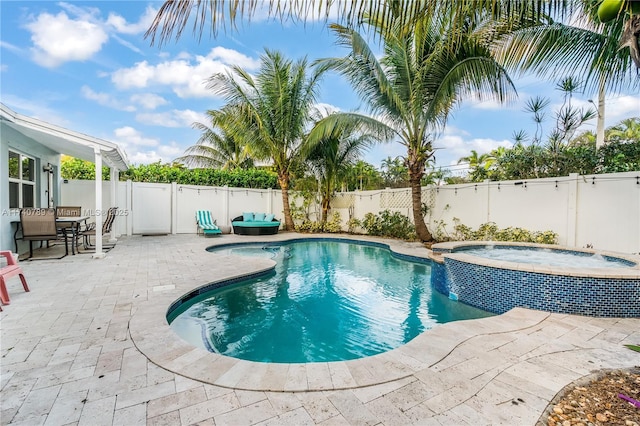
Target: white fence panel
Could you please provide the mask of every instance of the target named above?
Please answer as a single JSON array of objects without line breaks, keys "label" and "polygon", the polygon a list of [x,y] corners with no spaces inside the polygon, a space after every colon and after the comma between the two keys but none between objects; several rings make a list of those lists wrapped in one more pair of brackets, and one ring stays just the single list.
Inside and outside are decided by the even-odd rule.
[{"label": "white fence panel", "polygon": [[[557,233],[561,244],[580,247],[591,245],[597,249],[634,253],[640,253],[640,171],[591,176],[574,176],[522,181],[490,182],[423,188],[423,201],[428,207],[427,222],[431,232],[437,231],[440,224],[446,224],[446,231],[452,233],[455,218],[465,225],[475,228],[486,222],[495,222],[499,228],[519,227],[534,231],[552,230]],[[130,215],[116,218],[117,233],[192,233],[196,231],[194,215],[197,209],[209,209],[220,224],[230,224],[231,219],[245,212],[274,213],[279,220],[284,220],[281,191],[168,184],[148,184],[119,182],[117,206]],[[345,230],[350,216],[361,220],[369,212],[377,214],[384,210],[397,211],[412,218],[410,189],[403,188],[336,194],[332,201],[332,212],[340,213]],[[94,209],[94,181],[71,181],[61,185],[61,205],[81,205],[85,209]],[[103,206],[110,206],[110,182],[104,182]],[[133,210],[129,211],[132,198],[134,203]],[[147,189],[140,193],[142,187]]]},{"label": "white fence panel", "polygon": [[384,210],[381,206],[381,195],[382,191],[378,190],[376,191],[355,191],[354,194],[354,217],[362,221],[366,213],[370,212],[378,215],[380,211]]},{"label": "white fence panel", "polygon": [[576,245],[581,247],[588,244],[597,249],[608,249],[628,253],[640,253],[640,172],[622,173],[579,177],[578,184],[576,231]]},{"label": "white fence panel", "polygon": [[500,182],[500,186],[494,182],[490,184],[490,208],[489,221],[495,222],[500,228],[513,227],[518,227],[533,231],[542,231],[551,230],[559,234],[560,238],[559,244],[567,245],[568,212],[570,199],[571,181],[567,178],[562,179],[540,179],[532,181],[510,181]]},{"label": "white fence panel", "polygon": [[452,235],[455,223],[453,219],[457,219],[463,224],[475,228],[486,221],[488,209],[487,204],[487,192],[486,188],[481,188],[474,185],[450,185],[436,189],[435,199],[433,203],[433,207],[428,210],[427,215],[427,220],[428,226],[432,233],[435,233],[438,228],[442,227],[447,235]]},{"label": "white fence panel", "polygon": [[245,212],[256,213],[271,213],[270,197],[267,190],[251,189],[231,188],[229,196],[230,205],[229,212],[229,220],[233,220],[235,217],[240,216]]},{"label": "white fence panel", "polygon": [[176,209],[177,213],[175,233],[193,233],[197,231],[195,216],[196,210],[207,210],[211,211],[212,217],[218,225],[230,225],[228,215],[227,204],[228,188],[214,187],[209,187],[190,185],[178,185],[176,196]]},{"label": "white fence panel", "polygon": [[133,231],[134,234],[167,234],[172,232],[172,192],[170,184],[163,184],[134,182],[133,187],[132,199]]}]

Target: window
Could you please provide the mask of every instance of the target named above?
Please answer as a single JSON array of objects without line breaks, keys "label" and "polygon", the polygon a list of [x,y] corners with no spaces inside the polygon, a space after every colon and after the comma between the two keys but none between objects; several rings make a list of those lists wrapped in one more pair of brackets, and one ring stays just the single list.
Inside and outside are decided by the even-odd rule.
[{"label": "window", "polygon": [[9,176],[9,190],[10,208],[35,207],[35,159],[9,150],[8,166]]}]

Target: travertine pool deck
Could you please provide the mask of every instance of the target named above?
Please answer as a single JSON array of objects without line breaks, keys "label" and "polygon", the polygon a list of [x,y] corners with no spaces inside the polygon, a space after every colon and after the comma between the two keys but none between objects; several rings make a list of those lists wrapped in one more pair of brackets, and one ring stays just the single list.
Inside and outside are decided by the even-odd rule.
[{"label": "travertine pool deck", "polygon": [[[564,386],[601,368],[625,368],[640,365],[640,355],[621,346],[626,343],[640,344],[640,319],[591,318],[517,309],[497,317],[445,324],[426,332],[403,347],[377,356],[349,362],[284,365],[253,363],[215,355],[193,348],[172,334],[163,317],[169,304],[191,289],[216,281],[272,267],[271,260],[239,258],[204,251],[209,245],[234,242],[269,241],[297,238],[295,233],[256,237],[225,235],[216,239],[183,235],[122,238],[105,259],[95,260],[85,253],[56,260],[21,262],[32,292],[24,293],[17,277],[7,283],[12,302],[0,314],[1,373],[0,424],[98,425],[102,424],[303,425],[307,424],[404,425],[535,425],[548,404]],[[370,239],[387,243],[397,252],[426,257],[428,251],[418,244]]]}]

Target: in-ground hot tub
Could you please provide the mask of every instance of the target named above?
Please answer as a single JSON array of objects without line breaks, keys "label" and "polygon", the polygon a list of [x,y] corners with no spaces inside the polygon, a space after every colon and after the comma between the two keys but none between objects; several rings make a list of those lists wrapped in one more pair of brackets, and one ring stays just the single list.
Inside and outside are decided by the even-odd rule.
[{"label": "in-ground hot tub", "polygon": [[500,314],[517,306],[551,312],[603,317],[640,317],[640,258],[620,254],[547,245],[521,243],[449,242],[434,245],[432,257],[433,262],[431,279],[434,288],[450,297],[479,308]]}]

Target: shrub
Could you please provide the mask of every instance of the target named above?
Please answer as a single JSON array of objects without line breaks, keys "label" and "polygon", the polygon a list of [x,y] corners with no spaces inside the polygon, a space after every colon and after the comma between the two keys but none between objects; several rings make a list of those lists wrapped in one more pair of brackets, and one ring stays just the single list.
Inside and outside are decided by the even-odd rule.
[{"label": "shrub", "polygon": [[322,232],[322,226],[320,222],[311,221],[309,220],[304,220],[303,222],[298,225],[296,225],[296,231],[303,233],[317,233]]},{"label": "shrub", "polygon": [[331,219],[326,222],[324,227],[324,231],[330,233],[337,233],[342,232],[342,220],[339,212],[334,212],[331,218]]},{"label": "shrub", "polygon": [[334,212],[330,220],[325,223],[323,227],[321,222],[317,222],[306,219],[303,220],[302,223],[296,226],[296,231],[306,233],[318,233],[322,232],[333,233],[338,233],[342,232],[342,220],[339,212]]},{"label": "shrub", "polygon": [[461,241],[465,240],[470,241],[490,241],[513,242],[528,242],[544,244],[557,244],[558,234],[552,231],[533,232],[519,227],[508,227],[500,230],[495,223],[490,222],[480,225],[478,229],[474,231],[473,229],[461,223],[459,219],[454,218],[454,229],[453,240]]},{"label": "shrub", "polygon": [[366,231],[368,235],[398,238],[406,240],[415,240],[416,236],[415,227],[408,217],[403,215],[398,212],[391,212],[387,210],[380,212],[380,217],[371,213],[367,213],[362,221],[361,225]]},{"label": "shrub", "polygon": [[379,236],[382,234],[382,227],[381,220],[378,216],[371,213],[366,213],[362,221],[362,226],[368,235]]},{"label": "shrub", "polygon": [[347,221],[348,233],[356,233],[356,230],[362,226],[362,225],[361,221],[356,218],[351,218]]}]

